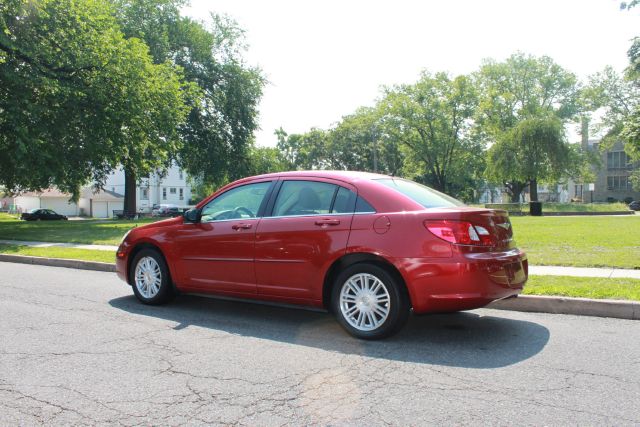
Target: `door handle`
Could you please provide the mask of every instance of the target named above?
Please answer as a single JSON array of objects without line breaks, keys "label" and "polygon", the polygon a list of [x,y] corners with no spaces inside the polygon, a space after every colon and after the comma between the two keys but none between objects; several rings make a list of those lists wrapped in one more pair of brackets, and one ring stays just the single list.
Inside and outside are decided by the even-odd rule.
[{"label": "door handle", "polygon": [[315,221],[315,225],[321,226],[334,225],[338,225],[340,224],[340,220],[336,219],[321,219]]},{"label": "door handle", "polygon": [[233,230],[248,229],[252,228],[252,224],[240,223],[241,224],[236,224],[232,225],[232,228]]}]

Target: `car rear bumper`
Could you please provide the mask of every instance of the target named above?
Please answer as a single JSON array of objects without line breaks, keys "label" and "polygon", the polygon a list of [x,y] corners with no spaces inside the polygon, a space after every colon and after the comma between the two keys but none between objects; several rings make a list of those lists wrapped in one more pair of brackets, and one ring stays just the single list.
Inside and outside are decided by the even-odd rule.
[{"label": "car rear bumper", "polygon": [[403,259],[400,264],[400,269],[408,288],[415,313],[447,312],[472,309],[482,307],[493,301],[519,295],[528,277],[528,263],[526,255],[520,250],[515,249],[511,251],[468,254],[459,254],[449,260],[416,258]]}]

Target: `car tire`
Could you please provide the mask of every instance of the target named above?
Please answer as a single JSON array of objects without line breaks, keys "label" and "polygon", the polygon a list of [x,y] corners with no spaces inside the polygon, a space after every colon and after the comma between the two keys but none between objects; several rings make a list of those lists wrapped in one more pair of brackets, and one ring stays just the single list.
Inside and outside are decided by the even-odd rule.
[{"label": "car tire", "polygon": [[331,302],[332,311],[343,328],[353,336],[361,339],[374,340],[388,337],[399,331],[407,322],[410,312],[409,298],[405,286],[385,269],[369,263],[358,263],[344,269],[337,277],[333,287]]},{"label": "car tire", "polygon": [[171,300],[175,295],[168,267],[162,255],[157,251],[153,249],[144,249],[137,253],[131,263],[131,267],[129,273],[129,282],[137,299],[144,304],[153,305],[158,305],[163,304]]}]

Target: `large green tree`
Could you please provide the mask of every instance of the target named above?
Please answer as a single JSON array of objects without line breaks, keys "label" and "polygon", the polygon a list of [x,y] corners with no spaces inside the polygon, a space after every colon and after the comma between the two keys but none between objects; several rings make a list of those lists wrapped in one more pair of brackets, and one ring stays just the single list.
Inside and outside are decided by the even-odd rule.
[{"label": "large green tree", "polygon": [[78,197],[80,186],[92,180],[101,183],[116,165],[126,163],[142,168],[151,164],[140,155],[151,152],[159,152],[161,158],[164,149],[177,143],[176,129],[186,114],[183,86],[180,69],[166,63],[154,65],[145,44],[138,40],[125,38],[116,23],[111,6],[102,0],[8,0],[0,3],[0,152],[0,183],[10,191],[39,190],[54,185]]},{"label": "large green tree", "polygon": [[[494,178],[499,177],[514,201],[519,200],[520,194],[527,184],[531,186],[531,200],[537,200],[537,182],[552,180],[569,167],[567,155],[553,162],[539,161],[568,151],[562,125],[574,118],[580,110],[578,81],[575,75],[559,66],[550,58],[545,56],[539,57],[517,53],[503,61],[485,60],[476,75],[480,91],[480,100],[476,120],[478,131],[492,144],[498,145],[489,152],[487,175]],[[521,170],[505,160],[509,156],[522,159],[521,165],[528,165],[527,173],[523,175]],[[545,141],[527,146],[518,146],[530,142],[530,137],[548,136]],[[562,135],[556,133],[559,128]]]},{"label": "large green tree", "polygon": [[242,55],[244,49],[243,32],[233,20],[213,14],[207,24],[181,15],[180,9],[186,2],[182,0],[112,0],[116,7],[118,20],[127,36],[140,38],[148,44],[156,63],[170,61],[184,69],[185,80],[196,85],[197,89],[189,100],[190,109],[187,119],[178,130],[182,144],[173,156],[190,176],[206,185],[218,185],[246,174],[250,169],[250,156],[253,145],[253,133],[257,128],[257,108],[265,81],[259,69],[245,65]]},{"label": "large green tree", "polygon": [[384,112],[384,129],[389,137],[398,141],[406,147],[408,156],[421,165],[420,171],[425,171],[415,177],[445,193],[455,188],[455,181],[462,182],[465,174],[472,176],[474,163],[468,163],[468,156],[484,157],[484,148],[480,140],[474,137],[472,130],[472,118],[477,106],[477,92],[473,81],[467,76],[450,77],[445,73],[431,74],[425,71],[417,83],[409,85],[401,85],[387,90],[386,95],[380,102]]},{"label": "large green tree", "polygon": [[[537,201],[537,181],[539,177],[544,177],[549,183],[569,174],[573,158],[570,146],[566,143],[563,124],[558,118],[551,116],[526,119],[521,121],[490,148],[488,155],[488,173],[492,181],[501,181],[512,186],[525,182],[530,184],[530,196],[533,201]],[[523,188],[511,188],[511,194],[518,195]]]}]

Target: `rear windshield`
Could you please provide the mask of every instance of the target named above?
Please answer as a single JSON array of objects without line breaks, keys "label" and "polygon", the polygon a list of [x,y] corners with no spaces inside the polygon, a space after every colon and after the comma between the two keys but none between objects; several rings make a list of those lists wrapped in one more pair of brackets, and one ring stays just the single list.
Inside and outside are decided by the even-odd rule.
[{"label": "rear windshield", "polygon": [[464,206],[464,203],[445,194],[420,184],[408,180],[396,178],[383,178],[375,180],[409,197],[426,208],[438,208],[445,207]]}]

